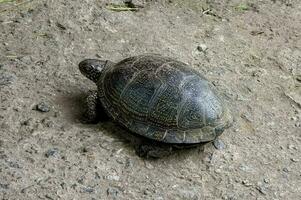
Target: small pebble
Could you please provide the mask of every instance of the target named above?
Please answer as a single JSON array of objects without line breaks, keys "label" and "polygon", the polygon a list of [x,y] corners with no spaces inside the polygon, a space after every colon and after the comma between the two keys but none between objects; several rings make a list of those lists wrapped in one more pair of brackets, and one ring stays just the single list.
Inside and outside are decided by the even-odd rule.
[{"label": "small pebble", "polygon": [[284,172],[288,173],[289,172],[288,167],[287,169],[286,167],[282,169]]},{"label": "small pebble", "polygon": [[292,158],[291,157],[291,161],[294,162],[298,162],[299,160],[300,159]]},{"label": "small pebble", "polygon": [[270,182],[269,179],[265,178],[264,180],[265,181],[263,182],[268,184]]},{"label": "small pebble", "polygon": [[299,149],[295,146],[291,144],[290,143],[287,147],[288,149],[292,150],[296,150]]},{"label": "small pebble", "polygon": [[208,48],[205,44],[201,44],[197,46],[197,50],[201,52],[205,52]]},{"label": "small pebble", "polygon": [[83,148],[82,146],[82,150],[81,148],[82,153],[89,153],[93,152],[93,147],[91,146],[84,146]]},{"label": "small pebble", "polygon": [[85,193],[93,193],[95,191],[94,188],[90,187],[86,187],[82,189],[82,192]]},{"label": "small pebble", "polygon": [[225,149],[225,145],[223,141],[219,139],[215,139],[213,142],[214,147],[219,150],[221,150]]},{"label": "small pebble", "polygon": [[125,168],[132,168],[133,167],[133,163],[131,159],[129,158],[126,159]]},{"label": "small pebble", "polygon": [[77,181],[78,183],[83,184],[84,184],[84,180],[85,178],[86,177],[82,176],[78,178]]},{"label": "small pebble", "polygon": [[98,172],[95,172],[95,179],[100,179],[101,177]]},{"label": "small pebble", "polygon": [[42,102],[36,105],[36,110],[40,111],[41,112],[49,112],[50,110],[50,109],[49,105],[44,102]]},{"label": "small pebble", "polygon": [[151,191],[149,189],[145,189],[143,193],[145,195],[151,195]]},{"label": "small pebble", "polygon": [[253,185],[252,183],[251,183],[247,180],[243,180],[242,183],[244,185],[247,187],[249,187]]},{"label": "small pebble", "polygon": [[30,118],[22,122],[21,123],[22,126],[33,126],[34,122],[33,123],[33,118]]},{"label": "small pebble", "polygon": [[51,148],[53,149],[49,149],[45,154],[45,155],[47,158],[52,157],[58,157],[59,155],[59,149],[57,148]]},{"label": "small pebble", "polygon": [[109,187],[107,190],[107,195],[113,197],[113,198],[117,197],[120,191],[118,188],[113,187]]}]

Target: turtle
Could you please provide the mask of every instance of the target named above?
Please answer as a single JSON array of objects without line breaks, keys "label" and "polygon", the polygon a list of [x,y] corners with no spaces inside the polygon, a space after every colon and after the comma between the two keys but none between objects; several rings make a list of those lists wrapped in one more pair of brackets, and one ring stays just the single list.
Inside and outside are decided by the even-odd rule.
[{"label": "turtle", "polygon": [[84,118],[90,122],[97,123],[100,116],[107,116],[115,122],[122,126],[129,132],[144,138],[150,142],[143,142],[136,147],[136,152],[143,157],[162,157],[170,153],[171,147],[188,146],[194,146],[201,143],[206,143],[214,140],[223,133],[224,130],[232,125],[233,119],[230,110],[216,90],[215,86],[198,71],[189,65],[173,58],[156,54],[144,54],[126,58],[116,63],[109,60],[89,59],[85,59],[79,63],[79,69],[81,73],[97,85],[97,90],[90,93],[87,98],[87,113]]}]

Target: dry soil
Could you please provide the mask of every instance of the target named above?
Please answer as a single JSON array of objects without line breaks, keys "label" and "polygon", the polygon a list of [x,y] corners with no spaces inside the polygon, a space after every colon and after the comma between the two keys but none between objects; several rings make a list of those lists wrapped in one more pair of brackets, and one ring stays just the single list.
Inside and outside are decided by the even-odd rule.
[{"label": "dry soil", "polygon": [[[122,3],[121,1],[97,0],[30,0],[6,1],[0,0],[0,199],[143,199],[167,200],[172,199],[203,199],[207,200],[224,199],[269,199],[297,200],[301,199],[301,18],[301,0],[296,0],[184,0],[158,0],[132,1],[139,6],[138,11],[112,11],[107,3]],[[83,58],[99,58],[117,61],[128,56],[138,55],[144,53],[157,53],[175,58],[189,64],[204,74],[218,89],[230,107],[235,117],[235,124],[219,138],[226,145],[218,150],[210,143],[202,147],[179,151],[164,159],[148,160],[139,158],[128,140],[126,131],[109,121],[93,125],[84,124],[79,121],[83,111],[83,99],[89,90],[95,89],[95,85],[79,73],[77,65]],[[37,104],[42,112],[36,109]]]}]

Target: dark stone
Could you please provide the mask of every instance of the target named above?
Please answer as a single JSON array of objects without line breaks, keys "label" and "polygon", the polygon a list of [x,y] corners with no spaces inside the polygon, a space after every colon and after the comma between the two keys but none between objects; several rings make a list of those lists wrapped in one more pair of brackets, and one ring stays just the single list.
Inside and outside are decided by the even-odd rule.
[{"label": "dark stone", "polygon": [[50,109],[49,105],[44,102],[42,102],[36,105],[36,110],[40,111],[41,112],[49,112],[50,110]]},{"label": "dark stone", "polygon": [[58,157],[59,155],[59,149],[57,148],[51,148],[53,149],[49,149],[45,154],[45,155],[47,158],[52,157]]}]

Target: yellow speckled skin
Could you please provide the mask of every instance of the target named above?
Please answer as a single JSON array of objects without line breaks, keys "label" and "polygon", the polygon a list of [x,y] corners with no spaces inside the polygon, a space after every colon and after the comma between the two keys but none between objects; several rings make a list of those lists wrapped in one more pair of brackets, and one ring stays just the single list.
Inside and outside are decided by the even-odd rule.
[{"label": "yellow speckled skin", "polygon": [[232,122],[232,118],[228,109],[217,94],[212,85],[199,73],[186,64],[175,60],[171,58],[163,57],[159,55],[142,55],[125,59],[114,65],[107,65],[102,70],[99,79],[95,81],[98,87],[99,98],[108,115],[116,121],[133,132],[151,139],[167,143],[173,143],[177,144],[182,143],[188,144],[206,142],[213,140],[224,131],[224,129],[230,126]]}]

